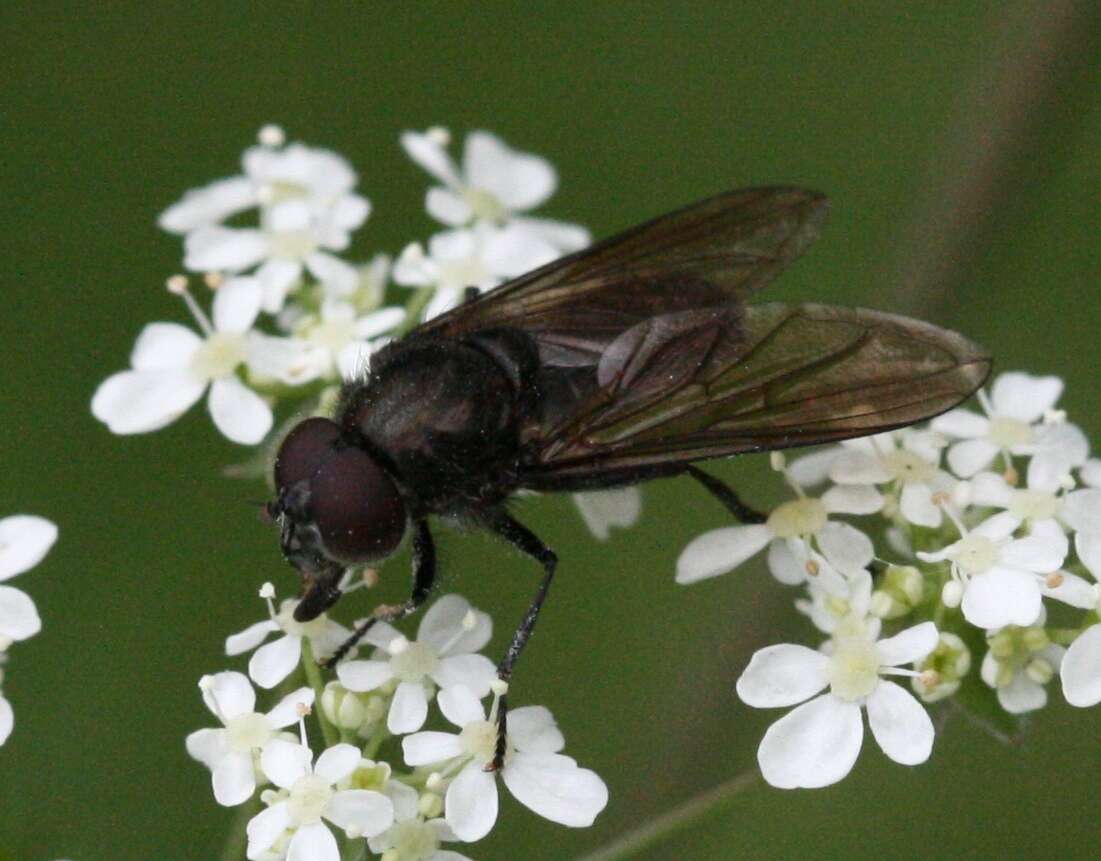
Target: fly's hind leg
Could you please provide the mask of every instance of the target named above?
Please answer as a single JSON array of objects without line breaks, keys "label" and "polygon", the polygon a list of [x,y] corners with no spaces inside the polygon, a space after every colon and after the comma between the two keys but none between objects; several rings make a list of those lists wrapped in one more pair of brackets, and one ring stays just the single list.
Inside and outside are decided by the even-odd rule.
[{"label": "fly's hind leg", "polygon": [[726,507],[738,521],[747,524],[760,524],[765,522],[767,518],[764,514],[744,504],[735,491],[720,480],[690,464],[686,467],[686,472],[697,481],[712,495]]},{"label": "fly's hind leg", "polygon": [[435,581],[437,565],[434,543],[426,522],[418,519],[414,524],[414,532],[412,544],[413,566],[413,583],[411,597],[401,604],[378,606],[369,618],[360,624],[352,634],[325,663],[325,667],[331,669],[380,621],[390,623],[412,614],[427,600]]},{"label": "fly's hind leg", "polygon": [[489,524],[489,529],[527,555],[532,557],[543,567],[544,575],[535,597],[514,634],[504,657],[497,668],[498,679],[504,683],[505,691],[500,695],[498,703],[498,732],[495,756],[489,768],[495,771],[503,767],[507,744],[507,686],[518,658],[530,638],[542,606],[545,600],[557,566],[557,555],[526,527],[502,511]]}]

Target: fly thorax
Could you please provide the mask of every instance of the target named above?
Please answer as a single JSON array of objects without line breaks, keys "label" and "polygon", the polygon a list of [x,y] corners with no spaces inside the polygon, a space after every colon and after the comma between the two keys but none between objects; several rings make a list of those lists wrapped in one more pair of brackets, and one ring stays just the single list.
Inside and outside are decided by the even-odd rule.
[{"label": "fly thorax", "polygon": [[1019,420],[1006,417],[995,417],[990,420],[990,427],[988,433],[988,439],[1003,449],[1012,449],[1018,446],[1030,444],[1034,437],[1032,427],[1027,423]]},{"label": "fly thorax", "polygon": [[323,813],[334,793],[330,782],[317,775],[310,774],[299,778],[291,787],[288,802],[288,811],[293,825],[298,827],[315,823],[320,821]]},{"label": "fly thorax", "polygon": [[213,332],[196,351],[191,360],[191,370],[201,378],[209,380],[222,378],[233,374],[236,369],[247,357],[247,339],[243,333]]},{"label": "fly thorax", "polygon": [[227,722],[226,727],[227,739],[232,750],[239,752],[246,752],[263,746],[273,737],[274,732],[270,722],[265,715],[255,712],[250,712],[233,718]]},{"label": "fly thorax", "polygon": [[827,524],[828,514],[824,504],[818,498],[800,498],[782,504],[771,512],[767,521],[767,527],[773,535],[779,538],[791,538],[818,533]]},{"label": "fly thorax", "polygon": [[904,484],[911,483],[929,483],[936,475],[936,466],[910,451],[903,449],[898,449],[883,456],[882,461],[892,475],[894,479]]},{"label": "fly thorax", "polygon": [[840,699],[850,702],[860,700],[872,693],[879,682],[879,672],[882,662],[875,642],[860,636],[835,640],[836,649],[831,657],[830,674],[831,692]]},{"label": "fly thorax", "polygon": [[999,551],[994,542],[984,536],[971,534],[960,540],[954,555],[954,560],[961,573],[968,576],[974,576],[984,573],[996,564],[999,558]]},{"label": "fly thorax", "polygon": [[1062,500],[1053,493],[1043,491],[1022,489],[1014,491],[1011,496],[1007,510],[1020,519],[1033,521],[1051,519],[1058,513],[1062,506]]},{"label": "fly thorax", "polygon": [[424,643],[413,641],[406,644],[390,657],[390,666],[394,674],[400,681],[419,682],[436,671],[440,662],[436,651],[430,646]]}]

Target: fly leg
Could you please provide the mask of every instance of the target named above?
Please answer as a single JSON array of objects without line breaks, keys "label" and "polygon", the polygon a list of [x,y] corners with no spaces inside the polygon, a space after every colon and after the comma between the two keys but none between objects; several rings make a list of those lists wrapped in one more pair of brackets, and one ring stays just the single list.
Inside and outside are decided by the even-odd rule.
[{"label": "fly leg", "polygon": [[418,519],[414,524],[414,532],[412,544],[413,566],[413,583],[411,597],[401,604],[381,605],[374,610],[369,618],[359,625],[352,634],[325,663],[325,667],[331,669],[353,648],[357,645],[373,626],[380,621],[393,622],[412,614],[427,600],[435,581],[437,568],[435,546],[426,522]]},{"label": "fly leg", "polygon": [[738,521],[748,524],[760,524],[766,522],[767,516],[744,504],[734,490],[720,480],[690,464],[686,467],[686,472],[700,483],[703,487],[726,507]]},{"label": "fly leg", "polygon": [[[507,685],[519,656],[531,636],[541,608],[546,598],[557,564],[557,555],[526,527],[502,511],[489,523],[489,529],[527,555],[535,559],[544,568],[544,575],[535,597],[514,634],[504,657],[497,667],[498,678]],[[489,769],[498,770],[503,766],[507,741],[507,690],[500,695],[498,706],[498,731],[495,755]]]}]

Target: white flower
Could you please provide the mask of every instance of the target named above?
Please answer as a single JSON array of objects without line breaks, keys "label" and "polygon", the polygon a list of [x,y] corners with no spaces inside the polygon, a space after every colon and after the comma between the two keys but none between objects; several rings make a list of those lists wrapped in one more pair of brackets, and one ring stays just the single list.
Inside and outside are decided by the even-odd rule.
[{"label": "white flower", "polygon": [[507,278],[515,277],[555,259],[558,255],[557,250],[530,231],[514,224],[501,228],[481,223],[470,229],[455,229],[436,234],[429,239],[427,255],[420,243],[412,243],[403,250],[393,268],[393,280],[399,284],[414,287],[434,287],[436,291],[425,311],[425,319],[429,319],[459,304],[467,287],[484,291],[496,286]]},{"label": "white flower", "polygon": [[1066,649],[1049,641],[1042,626],[1023,627],[1011,626],[994,633],[988,639],[989,647],[981,665],[980,674],[985,683],[996,690],[998,701],[1007,712],[1018,714],[1043,708],[1047,701],[1046,685],[1059,671]]},{"label": "white flower", "polygon": [[255,693],[248,679],[241,673],[227,671],[204,677],[199,684],[205,704],[222,723],[224,728],[199,730],[187,735],[186,744],[189,754],[211,770],[214,795],[219,805],[230,806],[240,804],[252,796],[256,787],[254,756],[277,737],[277,731],[299,721],[301,708],[313,706],[314,692],[306,686],[287,695],[275,707],[265,714],[255,711]]},{"label": "white flower", "polygon": [[426,720],[428,701],[436,686],[444,690],[459,685],[470,688],[477,697],[486,696],[497,673],[491,660],[475,653],[487,644],[492,634],[492,624],[488,614],[474,609],[463,597],[453,594],[444,596],[434,603],[421,620],[416,641],[410,641],[388,624],[378,623],[369,631],[366,639],[379,649],[378,657],[370,660],[345,661],[338,666],[337,673],[341,683],[350,691],[361,692],[373,690],[393,680],[397,683],[387,720],[388,731],[395,735],[412,732],[421,728]]},{"label": "white flower", "polygon": [[[14,725],[14,714],[10,702],[0,693],[0,747],[4,744],[12,732]],[[0,681],[2,681],[2,669],[0,669]]]},{"label": "white flower", "polygon": [[[42,517],[31,515],[13,515],[0,519],[0,582],[6,581],[36,566],[45,556],[56,540],[58,532],[56,525]],[[21,590],[10,586],[0,586],[0,653],[4,652],[10,643],[27,639],[40,631],[41,621],[33,600]],[[0,705],[0,735],[7,735],[2,730],[4,723],[4,710],[8,710],[7,726],[10,733],[10,706]]]},{"label": "white flower", "polygon": [[286,861],[340,861],[340,852],[335,838],[324,820],[342,829],[350,838],[369,837],[382,833],[393,824],[393,804],[384,794],[369,790],[338,790],[335,785],[350,775],[360,765],[360,749],[348,744],[338,744],[324,751],[312,766],[312,751],[303,745],[278,739],[268,743],[261,756],[261,768],[273,784],[285,791],[268,796],[271,806],[250,820],[246,830],[248,841],[247,858],[258,859],[289,831],[293,833],[287,847]]},{"label": "white flower", "polygon": [[[496,702],[489,719],[474,693],[461,686],[441,691],[438,700],[443,715],[462,730],[457,734],[438,732],[419,732],[402,739],[406,763],[412,766],[432,765],[450,780],[445,797],[445,820],[459,839],[467,842],[480,839],[492,829],[498,814],[497,772],[486,770],[494,759],[497,741]],[[607,803],[607,787],[596,773],[578,767],[574,760],[559,753],[565,742],[549,711],[542,707],[525,707],[509,711],[507,746],[501,776],[512,795],[525,806],[551,821],[572,827],[589,827]]]},{"label": "white flower", "polygon": [[558,183],[554,168],[544,158],[513,150],[493,134],[483,131],[472,131],[466,138],[461,171],[445,150],[450,138],[445,130],[436,128],[425,133],[407,132],[401,136],[401,143],[411,158],[443,184],[427,191],[426,208],[431,215],[448,226],[461,227],[477,220],[500,225],[509,221],[534,233],[561,252],[575,251],[586,246],[590,239],[588,231],[577,225],[516,215],[539,206],[553,194]]},{"label": "white flower", "polygon": [[951,561],[952,580],[945,587],[944,602],[952,607],[959,602],[966,620],[980,628],[994,629],[1010,625],[1028,626],[1033,624],[1041,611],[1042,588],[1047,580],[1046,576],[1058,570],[1067,556],[1068,542],[1059,525],[1051,520],[1036,522],[1028,536],[1014,540],[1013,535],[1021,521],[1010,512],[1002,512],[989,518],[970,531],[960,525],[961,539],[937,552],[918,552],[918,558],[927,562]]},{"label": "white flower", "polygon": [[[454,841],[458,839],[444,818],[426,818],[421,812],[418,793],[409,787],[390,781],[394,788],[400,787],[405,791],[391,795],[394,806],[394,824],[385,832],[368,840],[370,851],[383,856],[386,861],[472,861],[466,856],[453,851],[440,849],[440,843]],[[433,797],[433,807],[439,804],[438,797]]]},{"label": "white flower", "polygon": [[1101,488],[1101,458],[1091,458],[1081,467],[1079,473],[1082,483],[1090,487]]},{"label": "white flower", "polygon": [[[758,749],[758,759],[765,781],[779,788],[816,788],[836,783],[849,773],[859,753],[863,737],[861,707],[866,707],[872,734],[886,755],[900,764],[915,765],[925,761],[931,752],[934,733],[932,722],[917,700],[899,685],[881,678],[887,674],[914,675],[898,668],[926,656],[937,644],[937,628],[929,621],[877,642],[878,622],[854,623],[847,632],[830,640],[831,652],[827,654],[794,644],[776,645],[757,651],[737,683],[738,696],[751,707],[772,708],[802,704],[769,727]],[[828,686],[830,691],[814,697]]]},{"label": "white flower", "polygon": [[641,493],[638,487],[625,487],[608,490],[574,493],[572,497],[588,529],[599,541],[606,541],[609,537],[612,528],[628,528],[636,524],[641,513]]},{"label": "white flower", "polygon": [[877,485],[889,484],[891,502],[888,513],[896,508],[908,522],[922,526],[938,528],[942,521],[942,509],[937,500],[951,492],[955,481],[938,466],[943,439],[934,433],[905,430],[845,441],[841,444],[843,451],[829,464],[829,477],[840,486],[875,493],[880,500],[879,507],[873,507],[869,496],[868,511],[859,513],[871,513],[883,509],[887,503],[876,490]]},{"label": "white flower", "polygon": [[[868,506],[876,503],[878,496],[872,488],[850,488],[834,487],[819,498],[802,495],[779,506],[771,512],[765,523],[721,528],[697,536],[685,548],[678,559],[676,582],[686,584],[727,573],[768,546],[768,566],[777,579],[788,585],[796,585],[818,575],[836,581],[835,570],[849,575],[866,567],[873,559],[873,544],[863,532],[848,524],[828,520],[830,514],[841,513],[861,514],[870,512]],[[822,556],[828,565],[822,566]]]},{"label": "white flower", "polygon": [[208,321],[186,290],[182,293],[203,332],[202,336],[176,323],[151,323],[142,330],[131,356],[132,369],[112,375],[99,386],[91,402],[92,413],[117,434],[143,433],[159,429],[176,420],[210,389],[208,406],[216,427],[228,438],[243,445],[261,442],[273,423],[272,412],[266,401],[244,384],[236,372],[244,363],[259,376],[276,377],[301,348],[287,339],[267,338],[258,342],[252,328],[260,309],[260,287],[254,278],[232,278],[216,290],[213,305],[213,322]]},{"label": "white flower", "polygon": [[328,297],[322,303],[317,315],[309,315],[297,321],[294,330],[295,337],[317,348],[312,352],[317,361],[312,370],[314,377],[351,379],[360,373],[370,355],[386,341],[382,337],[402,323],[407,312],[401,307],[385,307],[359,317],[352,303]]},{"label": "white flower", "polygon": [[[1079,707],[1088,707],[1101,703],[1101,624],[1094,624],[1081,633],[1068,648],[1063,658],[1061,669],[1061,678],[1064,697],[1069,704]],[[1101,608],[1101,600],[1097,604]]]},{"label": "white flower", "polygon": [[[357,177],[346,161],[335,153],[298,144],[251,147],[243,156],[244,175],[227,178],[190,192],[161,215],[160,226],[172,232],[185,234],[186,266],[194,271],[242,272],[261,263],[255,274],[263,291],[263,309],[272,314],[282,307],[287,291],[301,278],[304,265],[322,284],[333,285],[336,292],[347,292],[355,285],[356,269],[328,252],[346,249],[350,232],[359,227],[370,213],[369,201],[353,192]],[[219,226],[224,219],[254,207],[259,207],[260,228],[232,228]]]},{"label": "white flower", "polygon": [[[872,596],[872,577],[866,570],[862,570],[847,578],[829,578],[830,585],[840,583],[840,588],[827,588],[819,577],[809,578],[806,583],[810,599],[796,599],[795,604],[797,610],[807,616],[821,632],[832,635],[849,617],[864,618],[869,614]],[[824,564],[824,560],[818,559],[819,564]]]},{"label": "white flower", "polygon": [[297,622],[292,615],[299,601],[287,599],[281,603],[279,613],[275,612],[269,601],[270,619],[256,623],[226,639],[225,648],[227,656],[234,656],[256,648],[273,632],[282,631],[284,636],[257,649],[249,663],[249,675],[256,684],[267,689],[273,688],[293,672],[301,659],[302,639],[308,636],[315,660],[321,661],[335,652],[351,635],[350,631],[322,614],[308,622]]},{"label": "white flower", "polygon": [[1031,455],[1028,486],[1033,487],[1045,482],[1045,475],[1059,476],[1084,463],[1088,455],[1088,444],[1080,430],[1072,425],[1046,422],[1063,390],[1063,383],[1057,376],[1037,377],[1020,371],[1000,374],[993,384],[990,398],[981,390],[977,396],[986,415],[982,416],[963,409],[956,409],[932,420],[931,428],[961,441],[952,444],[948,452],[949,467],[960,477],[970,477],[987,467],[1000,452],[1007,461],[1010,455]]}]

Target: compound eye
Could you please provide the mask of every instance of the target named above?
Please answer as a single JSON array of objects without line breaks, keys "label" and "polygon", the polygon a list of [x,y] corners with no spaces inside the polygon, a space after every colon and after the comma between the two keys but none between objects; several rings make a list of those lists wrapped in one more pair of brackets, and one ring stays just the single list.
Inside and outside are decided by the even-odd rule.
[{"label": "compound eye", "polygon": [[400,542],[405,530],[405,510],[401,496],[390,477],[362,449],[347,447],[332,449],[312,478],[310,488],[310,508],[328,556],[347,564],[366,562],[382,558],[393,552]]},{"label": "compound eye", "polygon": [[314,417],[306,420],[297,425],[282,442],[274,463],[274,478],[277,491],[281,491],[301,481],[311,479],[332,451],[340,433],[340,427],[328,418]]}]

